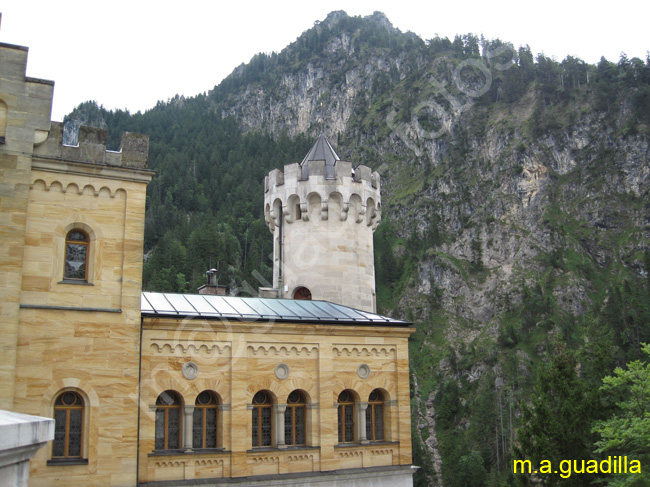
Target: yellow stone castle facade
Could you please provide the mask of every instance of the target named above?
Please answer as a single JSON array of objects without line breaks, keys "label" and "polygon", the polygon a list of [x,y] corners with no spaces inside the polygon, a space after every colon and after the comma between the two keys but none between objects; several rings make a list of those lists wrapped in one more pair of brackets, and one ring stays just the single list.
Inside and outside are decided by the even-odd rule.
[{"label": "yellow stone castle facade", "polygon": [[[288,485],[412,485],[408,343],[412,328],[405,322],[375,315],[373,297],[360,310],[341,305],[337,299],[304,301],[208,295],[175,295],[141,292],[146,187],[154,173],[147,169],[148,138],[138,134],[124,134],[120,152],[105,151],[106,131],[82,126],[77,147],[62,145],[62,124],[50,122],[53,82],[25,77],[27,48],[0,43],[0,355],[0,409],[55,418],[55,438],[32,459],[30,486],[73,486]],[[298,276],[296,287],[310,282]],[[364,218],[359,205],[354,218]]]}]

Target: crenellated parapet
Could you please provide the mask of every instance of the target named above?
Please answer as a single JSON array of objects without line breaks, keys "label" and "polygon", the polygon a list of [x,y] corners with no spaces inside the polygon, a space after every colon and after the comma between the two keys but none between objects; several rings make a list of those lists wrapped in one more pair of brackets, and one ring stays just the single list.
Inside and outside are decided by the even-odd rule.
[{"label": "crenellated parapet", "polygon": [[119,167],[133,169],[147,169],[149,139],[147,135],[126,132],[122,135],[120,151],[106,150],[107,130],[83,125],[79,129],[78,144],[73,146],[63,144],[64,128],[61,122],[51,122],[50,132],[42,131],[37,131],[35,135],[34,148],[34,157],[40,158]]},{"label": "crenellated parapet", "polygon": [[284,166],[284,170],[273,169],[265,179],[265,219],[270,231],[274,231],[279,222],[280,212],[284,217],[284,222],[290,224],[300,221],[307,222],[311,220],[352,221],[358,224],[365,224],[374,231],[381,220],[381,207],[380,176],[370,168],[363,165],[353,168],[350,162],[338,161],[333,165],[329,165],[323,160],[313,160],[302,164],[295,163]]}]

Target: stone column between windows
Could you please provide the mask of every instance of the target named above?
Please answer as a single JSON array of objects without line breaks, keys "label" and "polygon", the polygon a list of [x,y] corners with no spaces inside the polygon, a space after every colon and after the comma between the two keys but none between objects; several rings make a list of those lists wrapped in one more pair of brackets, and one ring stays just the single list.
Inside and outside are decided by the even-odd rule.
[{"label": "stone column between windows", "polygon": [[397,416],[399,410],[397,400],[389,400],[384,402],[385,414],[384,418],[388,417],[388,421],[384,420],[384,441],[391,441],[395,438],[399,438],[396,428],[398,427]]},{"label": "stone column between windows", "polygon": [[363,444],[368,444],[369,440],[367,439],[366,428],[366,411],[368,407],[368,402],[359,402],[358,412],[359,411],[357,424],[359,425],[358,436],[359,442]]},{"label": "stone column between windows", "polygon": [[274,423],[276,426],[275,430],[276,442],[276,448],[283,449],[287,447],[285,440],[285,412],[287,407],[286,404],[275,404],[274,407],[275,419]]},{"label": "stone column between windows", "polygon": [[195,407],[193,406],[185,406],[183,410],[183,446],[186,451],[191,451],[193,447],[193,414]]}]

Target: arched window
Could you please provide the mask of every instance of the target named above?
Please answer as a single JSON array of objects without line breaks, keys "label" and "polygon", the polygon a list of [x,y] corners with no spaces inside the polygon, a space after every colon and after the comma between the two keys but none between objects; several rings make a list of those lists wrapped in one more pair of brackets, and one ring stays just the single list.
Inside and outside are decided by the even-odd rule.
[{"label": "arched window", "polygon": [[88,276],[88,272],[89,237],[85,232],[78,229],[69,231],[66,237],[65,264],[64,275],[64,279],[69,279],[87,281]]},{"label": "arched window", "polygon": [[285,443],[288,445],[306,445],[306,401],[303,393],[296,390],[289,395],[287,401],[287,406],[285,412]]},{"label": "arched window", "polygon": [[82,454],[84,401],[78,393],[71,391],[65,391],[58,396],[54,406],[55,434],[53,444],[52,459],[82,458]]},{"label": "arched window", "polygon": [[272,446],[272,437],[273,431],[272,408],[273,404],[272,399],[268,392],[264,391],[260,391],[253,397],[252,424],[252,447]]},{"label": "arched window", "polygon": [[167,450],[180,449],[181,445],[181,400],[176,392],[169,390],[159,395],[156,402],[155,431],[155,450]]},{"label": "arched window", "polygon": [[338,396],[338,439],[339,443],[346,443],[354,441],[355,420],[354,415],[354,397],[350,390],[345,390]]},{"label": "arched window", "polygon": [[300,300],[311,300],[312,296],[311,292],[308,288],[304,287],[300,287],[295,290],[293,297],[293,299]]},{"label": "arched window", "polygon": [[196,398],[193,416],[193,448],[197,449],[206,448],[217,448],[218,401],[214,393],[207,391],[203,391]]},{"label": "arched window", "polygon": [[369,441],[384,441],[384,398],[382,392],[376,388],[370,393],[368,401],[368,407],[366,410],[366,436]]}]

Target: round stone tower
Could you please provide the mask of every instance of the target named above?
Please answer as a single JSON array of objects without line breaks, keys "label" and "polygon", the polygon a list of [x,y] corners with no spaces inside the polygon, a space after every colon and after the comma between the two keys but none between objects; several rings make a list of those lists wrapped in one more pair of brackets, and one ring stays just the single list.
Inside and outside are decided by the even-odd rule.
[{"label": "round stone tower", "polygon": [[265,179],[265,218],[267,226],[274,236],[273,271],[273,287],[281,298],[324,300],[371,312],[376,312],[373,233],[381,219],[380,176],[364,165],[353,168],[350,162],[341,161],[325,136],[321,135],[302,162],[284,166],[284,171],[273,169]]}]

